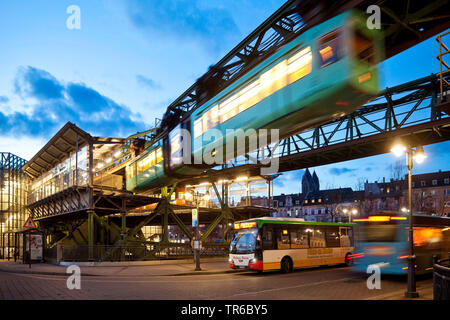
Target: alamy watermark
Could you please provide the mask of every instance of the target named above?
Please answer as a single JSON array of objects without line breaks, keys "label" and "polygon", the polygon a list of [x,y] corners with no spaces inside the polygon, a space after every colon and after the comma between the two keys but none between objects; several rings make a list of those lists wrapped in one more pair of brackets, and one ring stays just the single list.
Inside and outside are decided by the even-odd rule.
[{"label": "alamy watermark", "polygon": [[372,30],[375,29],[381,29],[381,10],[379,6],[377,5],[371,5],[367,7],[366,13],[371,15],[367,18],[366,24],[367,28]]},{"label": "alamy watermark", "polygon": [[368,266],[367,271],[368,274],[371,274],[367,280],[366,284],[368,289],[371,290],[376,289],[380,290],[381,288],[381,270],[379,266],[375,264]]},{"label": "alamy watermark", "polygon": [[258,163],[262,165],[260,171],[262,175],[267,175],[277,173],[279,169],[279,159],[276,155],[279,142],[279,129],[261,129],[257,130],[253,129],[248,129],[244,131],[243,129],[227,129],[224,136],[222,131],[217,129],[210,129],[203,133],[201,137],[194,139],[194,145],[191,147],[191,134],[189,130],[183,129],[179,129],[181,151],[178,158],[172,153],[172,161],[188,165],[192,164],[192,158],[194,164],[221,165],[241,156],[246,156],[249,162],[254,164]]},{"label": "alamy watermark", "polygon": [[66,22],[66,27],[70,30],[75,30],[73,29],[80,30],[81,28],[81,10],[79,6],[77,5],[71,5],[67,7],[66,12],[66,13],[70,15],[67,19]]},{"label": "alamy watermark", "polygon": [[81,288],[81,270],[79,266],[75,265],[71,265],[66,269],[66,273],[71,275],[67,278],[66,284],[68,289],[71,290],[75,290],[73,289],[80,290]]}]

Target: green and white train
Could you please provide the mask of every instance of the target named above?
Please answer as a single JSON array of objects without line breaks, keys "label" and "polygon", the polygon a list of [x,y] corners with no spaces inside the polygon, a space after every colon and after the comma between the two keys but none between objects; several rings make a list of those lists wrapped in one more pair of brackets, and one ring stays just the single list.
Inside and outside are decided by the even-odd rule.
[{"label": "green and white train", "polygon": [[[350,10],[312,28],[285,44],[185,118],[177,126],[128,164],[126,169],[127,177],[127,189],[131,191],[145,190],[169,185],[181,177],[195,176],[213,165],[187,163],[183,162],[182,129],[190,132],[191,157],[203,158],[205,150],[225,149],[228,129],[240,129],[244,132],[249,129],[279,129],[279,138],[281,139],[350,113],[376,96],[379,90],[377,64],[381,59],[383,53],[381,30],[371,30],[366,27],[366,18],[356,11]],[[206,139],[212,129],[222,133],[222,139]],[[235,153],[235,157],[243,155]]]}]

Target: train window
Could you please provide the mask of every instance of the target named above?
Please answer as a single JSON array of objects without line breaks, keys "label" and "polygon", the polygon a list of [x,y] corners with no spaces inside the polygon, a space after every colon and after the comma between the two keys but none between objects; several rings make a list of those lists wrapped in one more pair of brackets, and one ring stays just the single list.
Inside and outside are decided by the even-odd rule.
[{"label": "train window", "polygon": [[270,95],[310,73],[312,69],[312,56],[310,46],[300,50],[290,57],[279,62],[274,66],[265,72],[258,78],[245,86],[239,91],[230,96],[224,101],[210,110],[206,112],[199,118],[194,121],[194,138],[201,136],[204,132],[217,126],[219,122],[223,123],[251,107]]},{"label": "train window", "polygon": [[289,76],[288,83],[290,84],[302,78],[311,72],[312,68],[312,55],[310,47],[307,47],[288,59],[288,70]]},{"label": "train window", "polygon": [[160,148],[158,148],[156,152],[156,163],[160,163],[163,159],[162,154],[162,149]]},{"label": "train window", "polygon": [[319,45],[318,50],[319,48],[320,67],[322,68],[327,66],[338,61],[341,57],[342,45],[342,39],[340,31],[336,30],[322,37],[319,41]]},{"label": "train window", "polygon": [[170,166],[174,166],[178,165],[182,163],[183,152],[182,147],[182,141],[181,128],[179,124],[176,128],[171,131],[170,136]]},{"label": "train window", "polygon": [[199,118],[194,121],[194,138],[196,138],[203,134],[203,130],[202,123],[202,118]]},{"label": "train window", "polygon": [[239,95],[240,94],[236,93],[220,104],[220,122],[222,123],[233,117],[239,113]]},{"label": "train window", "polygon": [[126,167],[126,178],[129,179],[133,178],[135,175],[135,163],[132,164]]},{"label": "train window", "polygon": [[202,127],[203,131],[202,133],[213,128],[218,124],[219,120],[218,109],[218,104],[211,109],[206,112],[202,117],[203,124]]},{"label": "train window", "polygon": [[354,36],[354,54],[357,59],[361,61],[365,61],[371,64],[374,64],[375,62],[374,48],[371,40],[364,35],[358,30],[356,30]]}]

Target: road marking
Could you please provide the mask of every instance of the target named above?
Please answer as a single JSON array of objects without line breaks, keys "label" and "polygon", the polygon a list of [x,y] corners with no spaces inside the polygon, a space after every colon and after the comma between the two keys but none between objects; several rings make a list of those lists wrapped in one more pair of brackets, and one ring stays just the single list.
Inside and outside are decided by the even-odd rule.
[{"label": "road marking", "polygon": [[340,282],[352,279],[355,279],[353,278],[345,278],[341,279],[331,280],[326,281],[310,283],[287,287],[269,289],[258,291],[248,292],[236,294],[227,297],[224,299],[237,296],[252,295],[263,293],[278,291],[293,289],[310,286],[314,286],[324,284],[336,282]]}]

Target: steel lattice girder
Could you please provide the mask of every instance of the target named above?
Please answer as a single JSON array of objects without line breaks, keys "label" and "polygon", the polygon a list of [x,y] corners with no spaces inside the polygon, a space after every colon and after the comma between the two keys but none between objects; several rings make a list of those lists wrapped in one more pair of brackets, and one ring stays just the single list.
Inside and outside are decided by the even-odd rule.
[{"label": "steel lattice girder", "polygon": [[[198,80],[219,78],[217,90],[221,90],[227,86],[261,60],[292,38],[299,35],[315,25],[349,9],[356,8],[365,13],[369,5],[377,5],[382,9],[381,24],[385,34],[386,59],[407,49],[450,27],[450,12],[448,4],[449,0],[437,0],[429,2],[425,6],[421,1],[399,0],[380,0],[376,1],[360,0],[289,0],[218,62],[204,75]],[[169,105],[160,124],[157,139],[173,126],[177,124],[180,119],[188,115],[199,106],[198,88],[197,83],[189,88]]]}]

